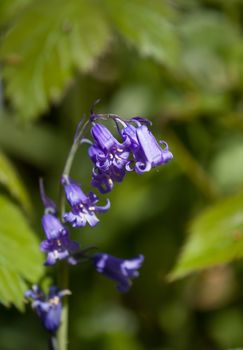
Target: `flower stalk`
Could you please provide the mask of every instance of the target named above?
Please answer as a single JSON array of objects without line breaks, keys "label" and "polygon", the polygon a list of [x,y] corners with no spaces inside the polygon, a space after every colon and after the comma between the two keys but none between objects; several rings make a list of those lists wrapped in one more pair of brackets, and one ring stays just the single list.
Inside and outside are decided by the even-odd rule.
[{"label": "flower stalk", "polygon": [[[63,302],[62,317],[60,326],[58,330],[57,335],[58,350],[68,350],[68,336],[69,314],[69,305],[68,298],[64,296]],[[88,119],[81,128],[79,124],[75,137],[73,144],[70,150],[65,163],[63,172],[61,178],[69,177],[74,159],[80,145],[80,142],[90,122]],[[59,277],[59,284],[61,289],[69,289],[69,267],[67,261],[61,261],[59,265],[59,271],[58,275]],[[65,210],[65,193],[61,184],[60,191],[60,215],[62,219]]]}]

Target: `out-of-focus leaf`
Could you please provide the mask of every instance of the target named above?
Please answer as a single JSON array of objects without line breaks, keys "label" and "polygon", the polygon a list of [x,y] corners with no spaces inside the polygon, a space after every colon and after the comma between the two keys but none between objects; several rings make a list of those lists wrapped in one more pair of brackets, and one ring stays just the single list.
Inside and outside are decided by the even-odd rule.
[{"label": "out-of-focus leaf", "polygon": [[144,56],[152,57],[161,63],[163,63],[169,66],[175,66],[178,62],[179,47],[178,40],[175,29],[169,19],[172,12],[164,2],[153,0],[148,1],[144,0],[119,0],[115,1],[111,0],[105,0],[111,20],[122,37],[124,37],[127,42],[133,46]]},{"label": "out-of-focus leaf", "polygon": [[1,0],[0,3],[0,25],[7,23],[10,18],[11,18],[19,12],[22,8],[23,6],[34,0],[10,0],[12,1],[6,0]]},{"label": "out-of-focus leaf", "polygon": [[230,62],[230,70],[232,77],[235,81],[240,81],[241,87],[243,84],[243,67],[242,63],[243,59],[243,46],[242,39],[238,44],[238,45],[233,46],[230,52],[231,61]]},{"label": "out-of-focus leaf", "polygon": [[38,242],[34,233],[29,226],[25,218],[19,209],[6,198],[4,196],[0,196],[0,278],[1,282],[0,289],[0,300],[4,305],[9,306],[13,304],[20,309],[23,309],[23,293],[27,288],[25,280],[32,283],[36,283],[43,273],[43,259],[39,249]]},{"label": "out-of-focus leaf", "polygon": [[49,101],[59,101],[64,89],[74,76],[74,67],[84,71],[90,70],[94,65],[97,58],[107,46],[110,38],[107,24],[102,15],[92,3],[86,1],[45,0],[33,2],[20,13],[14,25],[3,42],[0,55],[4,62],[3,75],[6,82],[6,93],[24,120],[31,119],[47,109]]},{"label": "out-of-focus leaf", "polygon": [[16,170],[13,165],[5,155],[0,151],[0,183],[5,186],[6,186],[10,193],[22,204],[26,211],[30,212],[31,210],[31,206],[29,197],[24,185],[21,180]]},{"label": "out-of-focus leaf", "polygon": [[239,195],[230,197],[214,205],[198,216],[192,223],[189,230],[190,234],[185,245],[178,262],[170,275],[171,280],[184,276],[194,271],[215,265],[230,262],[235,259],[243,256],[243,193]]},{"label": "out-of-focus leaf", "polygon": [[19,274],[14,270],[10,268],[11,269],[1,266],[0,264],[0,277],[1,281],[0,296],[0,300],[5,306],[9,306],[11,303],[15,304],[21,311],[23,308],[23,299],[24,293],[27,289],[26,285]]},{"label": "out-of-focus leaf", "polygon": [[241,350],[241,345],[243,342],[243,336],[241,326],[243,319],[240,307],[232,307],[228,308],[224,308],[220,310],[209,320],[208,325],[208,331],[211,337],[215,340],[220,344],[220,348],[223,349]]},{"label": "out-of-focus leaf", "polygon": [[242,163],[243,155],[243,141],[242,137],[238,138],[235,135],[233,140],[228,140],[223,139],[220,150],[213,160],[212,167],[212,176],[214,180],[223,192],[231,191],[236,189],[243,185],[243,161]]},{"label": "out-of-focus leaf", "polygon": [[175,156],[175,160],[177,161],[180,166],[182,170],[198,188],[204,195],[206,197],[211,200],[217,198],[217,190],[214,184],[211,180],[207,173],[201,165],[186,148],[177,136],[172,130],[167,133],[167,142],[172,145],[172,152]]},{"label": "out-of-focus leaf", "polygon": [[[120,333],[126,333],[135,334],[137,326],[136,319],[133,314],[124,308],[122,308],[117,305],[109,303],[109,304],[103,302],[102,306],[97,303],[95,311],[90,309],[88,316],[81,315],[79,323],[77,323],[76,328],[79,329],[79,333],[88,338],[92,338],[98,336],[102,334]],[[80,331],[80,326],[81,322],[84,325]]]},{"label": "out-of-focus leaf", "polygon": [[122,115],[127,117],[137,115],[146,115],[146,112],[149,113],[152,97],[152,92],[150,88],[146,86],[140,85],[134,85],[128,84],[130,85],[122,87],[114,96],[111,106],[111,110],[115,110],[117,114]]},{"label": "out-of-focus leaf", "polygon": [[162,102],[163,113],[170,119],[174,119],[182,121],[188,121],[193,119],[200,118],[202,114],[208,116],[209,118],[215,116],[215,115],[224,113],[231,108],[229,101],[229,96],[226,94],[203,91],[185,91],[178,93],[178,91],[170,90],[168,89],[163,95],[161,104]]},{"label": "out-of-focus leaf", "polygon": [[200,85],[208,89],[212,89],[221,90],[229,87],[233,83],[234,77],[230,71],[229,67],[229,63],[231,59],[230,53],[236,44],[237,45],[241,40],[240,33],[235,23],[229,21],[226,16],[220,15],[219,13],[211,11],[195,11],[186,16],[183,17],[183,23],[181,24],[180,31],[183,38],[184,47],[182,60],[187,71]]},{"label": "out-of-focus leaf", "polygon": [[64,138],[60,131],[54,128],[44,125],[30,125],[27,127],[19,127],[18,123],[14,120],[15,115],[6,114],[2,115],[0,114],[0,147],[7,151],[10,154],[14,156],[38,167],[43,167],[50,166],[55,167],[60,163],[65,161],[65,157],[70,146],[66,143]]}]

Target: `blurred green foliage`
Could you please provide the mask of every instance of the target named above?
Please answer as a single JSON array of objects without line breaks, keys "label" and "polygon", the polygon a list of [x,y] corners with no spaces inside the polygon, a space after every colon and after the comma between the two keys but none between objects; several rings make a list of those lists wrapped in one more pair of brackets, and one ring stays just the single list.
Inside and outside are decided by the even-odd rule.
[{"label": "blurred green foliage", "polygon": [[[6,306],[13,304],[23,310],[22,292],[27,288],[26,283],[35,283],[43,273],[42,262],[37,240],[43,239],[40,223],[42,212],[38,191],[38,176],[44,176],[48,192],[53,198],[58,198],[59,177],[78,122],[98,97],[102,101],[97,108],[99,112],[120,114],[124,117],[139,115],[152,119],[155,136],[167,140],[175,158],[170,164],[143,175],[128,174],[123,184],[117,186],[110,195],[112,206],[96,228],[72,233],[84,245],[95,244],[102,250],[123,257],[130,257],[142,252],[145,256],[145,262],[140,275],[127,295],[118,295],[111,282],[98,275],[89,264],[75,267],[72,272],[71,287],[73,294],[70,298],[70,349],[133,350],[186,350],[194,348],[198,350],[243,348],[242,317],[242,287],[243,268],[241,260],[215,268],[215,264],[229,263],[242,256],[243,218],[242,206],[243,172],[243,116],[243,0],[68,0],[0,0],[0,189],[0,300]],[[1,306],[0,329],[0,350],[44,349],[46,345],[45,335],[36,317],[29,309],[25,315]],[[72,174],[88,191],[91,166],[86,156],[86,146],[78,154]],[[169,282],[192,272],[198,272],[183,279]],[[55,267],[47,272],[55,280]]]},{"label": "blurred green foliage", "polygon": [[23,278],[34,284],[41,276],[43,272],[43,259],[38,247],[37,240],[21,212],[2,195],[0,198],[0,276],[1,282],[0,299],[3,304],[7,306],[13,303],[20,309],[23,309],[23,294],[28,286],[24,283]]}]

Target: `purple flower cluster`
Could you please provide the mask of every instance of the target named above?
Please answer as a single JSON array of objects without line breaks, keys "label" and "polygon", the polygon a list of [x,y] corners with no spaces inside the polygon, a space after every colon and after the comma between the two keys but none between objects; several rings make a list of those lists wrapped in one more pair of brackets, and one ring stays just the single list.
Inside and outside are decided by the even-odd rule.
[{"label": "purple flower cluster", "polygon": [[[139,276],[138,270],[142,265],[144,257],[140,255],[131,259],[121,259],[105,253],[97,253],[91,256],[85,255],[87,250],[80,251],[78,242],[71,240],[69,230],[64,224],[68,224],[75,228],[81,228],[87,225],[94,227],[99,223],[99,214],[107,212],[111,206],[108,198],[104,205],[98,205],[99,199],[95,193],[91,191],[86,194],[78,183],[73,180],[68,174],[64,174],[60,180],[70,209],[58,216],[56,204],[46,195],[42,180],[40,184],[41,197],[44,207],[44,213],[42,219],[42,225],[46,238],[41,244],[40,249],[47,254],[45,266],[54,265],[59,260],[64,260],[73,265],[78,263],[83,255],[92,261],[96,271],[116,282],[118,291],[127,293],[132,283],[132,279]],[[154,167],[165,164],[173,158],[165,141],[158,142],[149,129],[150,122],[144,118],[136,117],[126,121],[117,116],[107,117],[108,120],[112,120],[116,128],[116,138],[108,128],[101,123],[102,115],[96,115],[92,113],[90,119],[92,140],[82,139],[77,129],[74,142],[80,144],[84,142],[89,142],[88,155],[93,164],[91,184],[102,194],[110,192],[113,188],[115,182],[122,182],[127,172],[135,172],[139,174],[150,171]],[[52,333],[56,331],[60,325],[62,304],[61,299],[68,291],[60,291],[55,287],[51,288],[47,297],[38,286],[34,286],[32,290],[27,291],[25,296],[32,301],[32,306],[41,319],[45,329]]]},{"label": "purple flower cluster", "polygon": [[101,124],[94,123],[91,132],[94,142],[89,149],[89,155],[91,159],[94,164],[92,181],[92,185],[98,189],[102,193],[108,192],[112,190],[114,181],[122,182],[126,172],[125,168],[129,158],[129,152],[127,148],[125,143],[120,143],[111,133],[106,127]]},{"label": "purple flower cluster", "polygon": [[94,122],[91,131],[93,138],[93,142],[89,149],[89,155],[94,165],[92,180],[92,185],[98,189],[102,193],[110,192],[113,188],[115,182],[122,182],[127,171],[134,171],[141,174],[150,170],[155,167],[166,163],[171,160],[173,156],[164,140],[159,142],[164,146],[161,147],[147,126],[148,120],[141,118],[133,118],[127,121],[116,118],[116,122],[122,126],[116,128],[122,141],[118,141],[104,125]]}]

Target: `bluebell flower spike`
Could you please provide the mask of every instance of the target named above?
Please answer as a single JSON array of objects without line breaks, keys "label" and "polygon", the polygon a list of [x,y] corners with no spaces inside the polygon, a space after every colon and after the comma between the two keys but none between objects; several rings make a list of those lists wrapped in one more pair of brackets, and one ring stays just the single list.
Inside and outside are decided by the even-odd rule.
[{"label": "bluebell flower spike", "polygon": [[97,271],[97,272],[101,273],[107,277],[117,282],[117,287],[118,291],[124,293],[128,291],[132,283],[132,279],[139,276],[139,272],[137,271],[141,266],[144,260],[143,254],[131,259],[120,259],[116,257],[103,253],[99,253],[92,256],[92,261]]},{"label": "bluebell flower spike", "polygon": [[67,200],[71,207],[71,211],[64,213],[63,218],[65,222],[71,223],[73,227],[84,227],[88,223],[92,227],[96,225],[99,221],[95,213],[105,213],[110,207],[110,202],[107,198],[106,204],[103,206],[98,206],[97,204],[99,200],[97,196],[93,192],[89,192],[89,194],[85,195],[80,186],[69,177],[63,177],[62,182],[66,195]]},{"label": "bluebell flower spike", "polygon": [[42,323],[45,330],[53,334],[57,331],[60,325],[61,321],[62,303],[60,299],[66,295],[70,295],[72,293],[68,290],[64,290],[60,291],[57,287],[54,286],[50,287],[49,293],[47,296],[38,286],[34,285],[31,290],[28,290],[25,294],[26,298],[32,301],[32,307],[40,318]]}]

